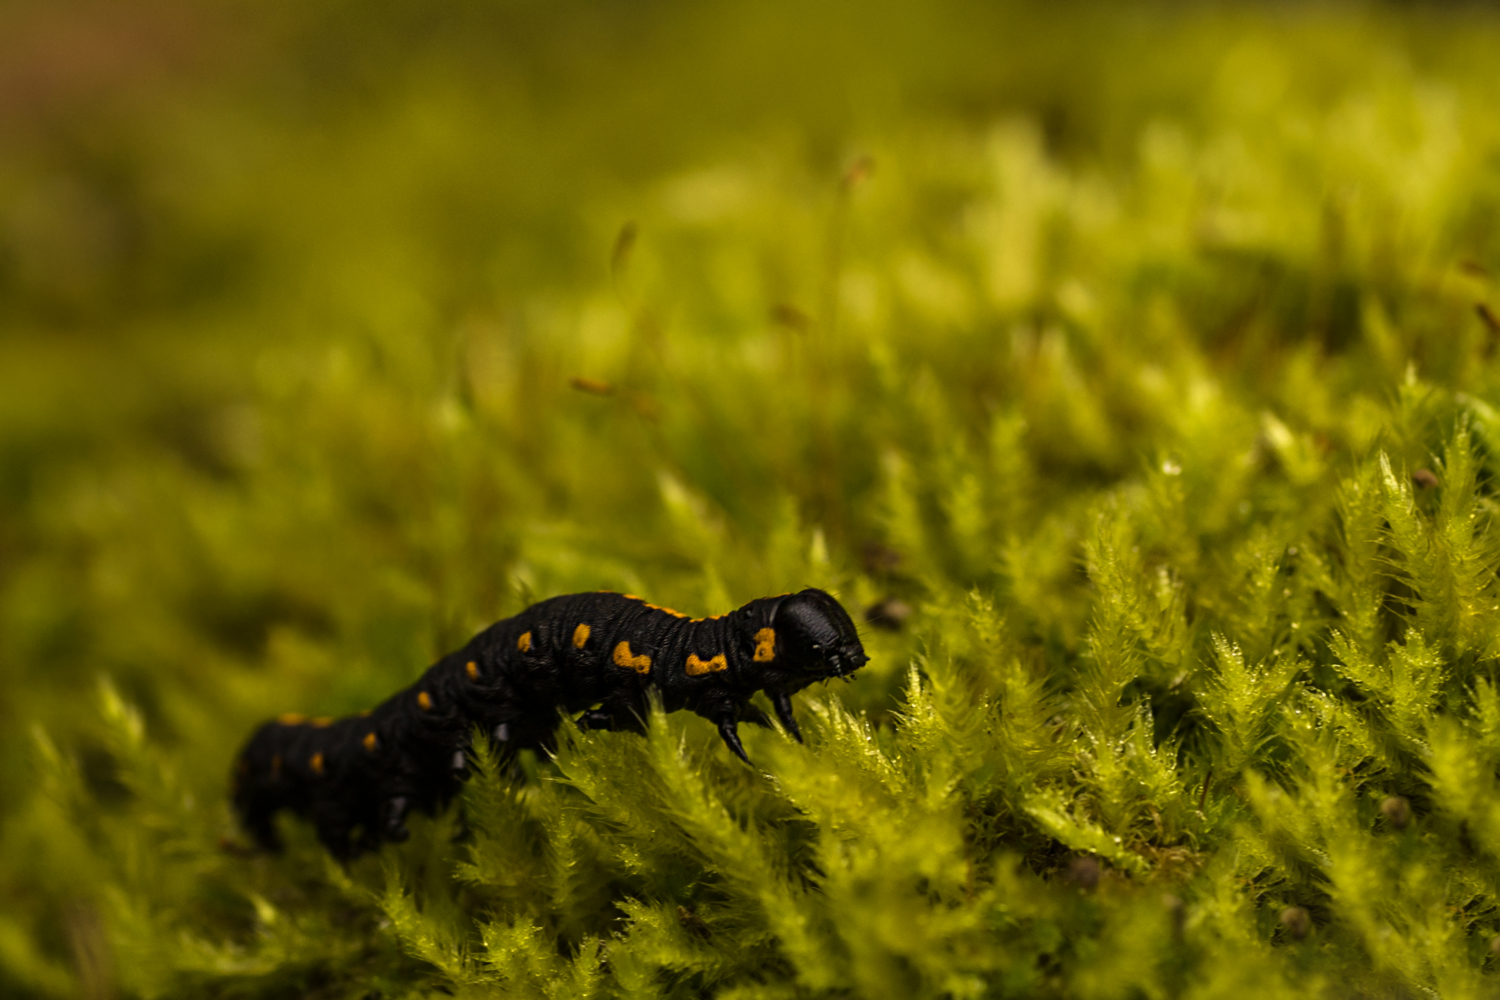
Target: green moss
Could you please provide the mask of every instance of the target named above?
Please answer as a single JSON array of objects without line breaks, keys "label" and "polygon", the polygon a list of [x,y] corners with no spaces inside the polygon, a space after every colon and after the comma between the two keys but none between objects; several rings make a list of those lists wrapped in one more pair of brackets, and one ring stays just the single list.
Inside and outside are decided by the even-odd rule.
[{"label": "green moss", "polygon": [[[197,76],[121,82],[118,98],[0,120],[14,154],[0,172],[0,780],[0,992],[24,996],[1121,997],[1490,995],[1500,935],[1500,560],[1500,325],[1500,132],[1492,64],[1500,23],[1477,11],[1080,8],[720,3],[700,7],[455,5],[447,16],[313,4],[241,20]],[[798,696],[808,745],[748,731],[745,769],[701,719],[656,713],[647,737],[562,729],[556,757],[482,768],[451,811],[414,822],[412,840],[341,870],[294,821],[282,857],[250,854],[226,806],[227,763],[255,722],[286,710],[338,715],[373,705],[486,623],[552,594],[610,587],[704,615],[802,585],[828,588],[863,617],[872,661],[852,682]]]}]

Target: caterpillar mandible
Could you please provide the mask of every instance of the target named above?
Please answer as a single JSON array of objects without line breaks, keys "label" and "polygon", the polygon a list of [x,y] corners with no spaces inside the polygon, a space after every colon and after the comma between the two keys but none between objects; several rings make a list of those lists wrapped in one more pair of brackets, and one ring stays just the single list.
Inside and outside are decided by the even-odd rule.
[{"label": "caterpillar mandible", "polygon": [[849,675],[869,661],[852,620],[838,601],[822,590],[808,589],[792,594],[757,599],[725,615],[698,620],[631,595],[603,592],[567,595],[545,600],[490,626],[429,668],[417,682],[367,713],[336,719],[286,715],[262,725],[247,742],[234,766],[232,803],[243,826],[265,850],[280,849],[274,818],[283,808],[312,821],[322,844],[341,861],[407,838],[406,818],[413,809],[436,813],[455,795],[468,770],[469,734],[479,725],[507,756],[521,749],[550,748],[562,712],[577,713],[582,728],[643,732],[649,692],[656,691],[667,711],[687,709],[715,723],[728,748],[749,764],[736,727],[740,721],[769,726],[770,720],[749,698],[764,690],[785,731],[801,742],[789,697],[814,682]]}]

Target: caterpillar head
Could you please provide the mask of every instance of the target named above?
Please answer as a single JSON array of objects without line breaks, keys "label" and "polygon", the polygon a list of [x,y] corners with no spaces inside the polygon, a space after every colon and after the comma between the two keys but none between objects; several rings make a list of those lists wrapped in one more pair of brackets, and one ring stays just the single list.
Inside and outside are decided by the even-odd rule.
[{"label": "caterpillar head", "polygon": [[868,661],[853,621],[838,601],[824,591],[810,588],[778,600],[770,617],[770,629],[774,631],[774,650],[766,650],[764,641],[758,644],[758,658],[772,651],[777,665],[783,669],[817,677],[843,677],[857,670]]}]

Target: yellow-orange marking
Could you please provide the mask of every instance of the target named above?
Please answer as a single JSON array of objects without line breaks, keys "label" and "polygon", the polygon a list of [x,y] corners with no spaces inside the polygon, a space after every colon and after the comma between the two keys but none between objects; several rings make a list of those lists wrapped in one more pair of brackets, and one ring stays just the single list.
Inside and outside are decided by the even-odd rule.
[{"label": "yellow-orange marking", "polygon": [[686,663],[686,673],[691,676],[699,676],[711,672],[717,672],[727,670],[727,661],[724,654],[718,654],[707,660],[702,660],[695,654],[689,654]]},{"label": "yellow-orange marking", "polygon": [[330,726],[335,720],[331,717],[318,717],[311,720],[311,725],[316,727],[323,728]]},{"label": "yellow-orange marking", "polygon": [[271,763],[271,779],[274,781],[279,779],[283,761],[282,757],[279,753],[273,756]]},{"label": "yellow-orange marking", "polygon": [[465,670],[466,674],[471,681],[478,681],[480,673],[477,663],[473,661],[469,661],[466,665]]},{"label": "yellow-orange marking", "polygon": [[645,601],[645,599],[633,594],[624,595],[628,599],[641,602],[644,606],[650,609],[662,611],[677,618],[688,619],[689,616],[674,609],[667,607],[658,605]]},{"label": "yellow-orange marking", "polygon": [[366,751],[373,752],[377,749],[378,743],[376,732],[370,732],[364,738],[362,742]]},{"label": "yellow-orange marking", "polygon": [[424,711],[431,711],[433,704],[432,698],[427,692],[423,691],[417,695],[417,701],[420,707]]},{"label": "yellow-orange marking", "polygon": [[652,663],[651,657],[645,654],[633,655],[628,641],[621,641],[615,648],[613,654],[613,662],[620,667],[634,670],[642,675],[649,674]]},{"label": "yellow-orange marking", "polygon": [[320,752],[316,752],[310,759],[309,763],[312,770],[315,774],[320,775],[324,774],[324,755]]},{"label": "yellow-orange marking", "polygon": [[704,618],[692,618],[686,614],[669,607],[653,604],[634,594],[623,594],[626,599],[638,601],[649,609],[658,610],[678,618],[688,620],[692,622],[699,622],[723,619],[725,615],[717,615]]},{"label": "yellow-orange marking", "polygon": [[586,624],[579,624],[574,631],[572,639],[572,643],[575,648],[582,649],[588,641],[591,631],[590,626]]},{"label": "yellow-orange marking", "polygon": [[518,650],[524,653],[530,650],[532,641],[531,634],[528,630],[518,638],[517,645]]},{"label": "yellow-orange marking", "polygon": [[755,635],[756,646],[753,657],[754,662],[772,662],[775,658],[775,646],[776,636],[773,628],[761,628]]},{"label": "yellow-orange marking", "polygon": [[297,713],[287,713],[278,717],[278,721],[281,725],[288,726],[295,726],[300,725],[306,721],[307,716]]}]

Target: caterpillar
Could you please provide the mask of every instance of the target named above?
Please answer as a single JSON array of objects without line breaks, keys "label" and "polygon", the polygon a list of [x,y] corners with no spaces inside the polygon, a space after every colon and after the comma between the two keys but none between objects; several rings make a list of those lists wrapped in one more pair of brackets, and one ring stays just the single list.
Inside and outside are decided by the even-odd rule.
[{"label": "caterpillar", "polygon": [[447,805],[469,773],[469,742],[475,727],[489,734],[504,760],[520,749],[550,749],[562,712],[576,714],[580,728],[643,732],[650,692],[655,691],[667,711],[687,709],[715,723],[727,748],[749,764],[737,727],[740,722],[770,726],[770,718],[749,699],[763,690],[786,733],[802,741],[789,698],[813,682],[851,675],[868,661],[853,622],[838,601],[822,590],[808,589],[792,594],[757,599],[725,615],[698,620],[632,595],[603,592],[566,595],[542,601],[477,633],[464,647],[441,658],[415,683],[368,712],[338,719],[284,715],[257,728],[236,759],[232,781],[232,804],[242,825],[263,850],[281,849],[274,818],[283,809],[311,821],[322,844],[341,862],[407,837],[406,819],[413,810],[435,813]]}]

